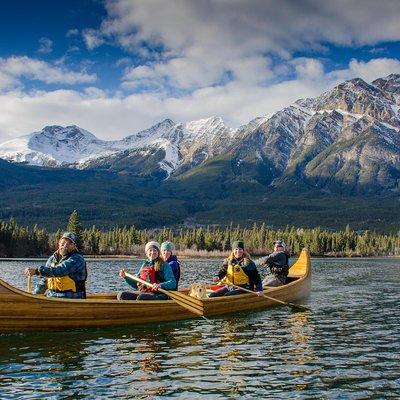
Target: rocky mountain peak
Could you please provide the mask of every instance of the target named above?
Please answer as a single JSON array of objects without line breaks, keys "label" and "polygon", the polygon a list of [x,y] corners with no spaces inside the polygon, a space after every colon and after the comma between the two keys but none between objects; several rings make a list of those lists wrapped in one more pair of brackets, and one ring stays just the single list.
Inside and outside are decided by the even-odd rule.
[{"label": "rocky mountain peak", "polygon": [[169,129],[175,126],[175,122],[168,118],[158,123],[153,126],[154,129],[166,128]]},{"label": "rocky mountain peak", "polygon": [[360,78],[356,78],[342,83],[330,90],[324,93],[316,99],[316,110],[327,109],[333,109],[338,108],[344,111],[350,112],[355,109],[360,102],[372,102],[378,100],[385,101],[392,100],[392,98],[377,87],[366,82]]},{"label": "rocky mountain peak", "polygon": [[[106,169],[141,176],[151,176],[163,179],[173,176],[178,177],[185,172],[205,164],[220,155],[230,160],[232,171],[223,171],[255,180],[265,186],[299,182],[321,187],[336,187],[352,180],[355,189],[361,184],[373,191],[375,187],[373,181],[379,178],[381,188],[389,187],[397,191],[400,160],[400,111],[400,74],[391,74],[370,84],[359,78],[344,82],[315,98],[300,99],[291,105],[271,115],[256,118],[237,129],[228,128],[221,117],[216,116],[178,124],[167,118],[149,128],[119,140],[109,141],[100,140],[89,132],[74,125],[64,127],[56,125],[47,126],[38,132],[0,144],[0,157],[8,160],[43,165]],[[374,168],[382,171],[377,175]],[[365,172],[369,167],[371,174]]]},{"label": "rocky mountain peak", "polygon": [[61,126],[47,126],[40,131],[33,134],[31,136],[29,143],[30,146],[34,146],[39,144],[46,145],[52,145],[55,143],[64,143],[65,145],[75,143],[85,143],[98,140],[95,135],[75,125],[63,127]]},{"label": "rocky mountain peak", "polygon": [[400,95],[400,74],[391,74],[386,77],[377,79],[376,80],[372,82],[372,84],[384,91],[398,95]]},{"label": "rocky mountain peak", "polygon": [[222,130],[225,131],[231,131],[231,129],[226,126],[223,121],[221,117],[213,116],[212,117],[189,122],[185,124],[185,130],[191,135],[202,136],[207,135],[207,136],[216,134]]},{"label": "rocky mountain peak", "polygon": [[385,91],[374,85],[370,84],[359,78],[357,78],[341,83],[331,90],[327,91],[317,98],[314,104],[314,110],[318,111],[323,110],[340,110],[349,113],[369,116],[380,121],[396,126],[400,126],[400,122],[393,107],[395,100],[392,94]]}]

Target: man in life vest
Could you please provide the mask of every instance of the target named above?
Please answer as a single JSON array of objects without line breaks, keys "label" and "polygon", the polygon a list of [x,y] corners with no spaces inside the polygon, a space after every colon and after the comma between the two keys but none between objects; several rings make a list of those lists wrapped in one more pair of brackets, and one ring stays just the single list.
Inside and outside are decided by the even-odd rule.
[{"label": "man in life vest", "polygon": [[247,293],[239,288],[243,288],[257,291],[257,294],[261,296],[263,289],[261,279],[256,266],[244,248],[244,243],[242,240],[238,240],[232,243],[232,251],[228,258],[224,261],[220,270],[213,280],[227,283],[222,288],[210,293],[209,297],[215,297]]},{"label": "man in life vest", "polygon": [[42,278],[34,290],[34,294],[41,294],[46,293],[47,297],[68,298],[75,298],[82,299],[86,298],[86,290],[85,286],[87,277],[87,272],[86,263],[83,257],[78,251],[76,244],[77,238],[75,233],[71,232],[65,232],[59,240],[57,251],[47,260],[46,265],[38,268],[26,268],[25,275],[30,276],[36,275]]},{"label": "man in life vest", "polygon": [[283,240],[278,240],[274,242],[274,252],[269,255],[256,260],[256,265],[261,267],[266,266],[267,268],[267,274],[263,281],[263,286],[268,286],[275,287],[280,286],[285,284],[289,269],[289,255],[286,250],[286,246]]}]

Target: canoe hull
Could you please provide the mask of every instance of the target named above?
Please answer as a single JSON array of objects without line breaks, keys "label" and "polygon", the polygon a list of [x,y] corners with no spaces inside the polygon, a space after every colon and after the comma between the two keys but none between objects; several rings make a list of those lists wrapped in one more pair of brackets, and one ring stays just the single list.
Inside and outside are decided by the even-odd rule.
[{"label": "canoe hull", "polygon": [[[195,318],[199,317],[171,300],[163,301],[118,301],[115,294],[93,295],[84,300],[74,299],[57,299],[34,295],[15,288],[0,279],[0,332],[39,330],[61,330],[82,328],[130,325],[162,322]],[[193,301],[203,308],[205,316],[212,316],[242,311],[266,308],[278,304],[274,301],[251,293],[242,295],[203,299],[193,299]],[[311,269],[309,256],[307,251],[303,250],[296,264],[291,268],[290,283],[281,287],[266,289],[265,294],[276,299],[287,302],[292,302],[305,297],[309,294],[311,287]]]}]

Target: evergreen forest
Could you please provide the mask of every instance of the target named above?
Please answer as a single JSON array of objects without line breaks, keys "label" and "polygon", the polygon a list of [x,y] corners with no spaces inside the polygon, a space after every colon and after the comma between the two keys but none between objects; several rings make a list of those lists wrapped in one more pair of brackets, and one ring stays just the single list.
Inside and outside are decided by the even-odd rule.
[{"label": "evergreen forest", "polygon": [[[292,254],[298,254],[302,248],[307,247],[313,256],[400,256],[400,236],[396,234],[386,234],[373,231],[356,232],[348,226],[343,230],[332,231],[319,228],[305,229],[288,226],[283,229],[271,229],[263,224],[255,224],[249,228],[231,225],[224,228],[209,226],[174,230],[170,228],[156,229],[138,229],[134,226],[116,227],[106,230],[101,230],[93,226],[88,229],[83,229],[79,219],[79,214],[75,211],[70,215],[66,230],[77,232],[79,240],[78,245],[81,252],[87,255],[130,255],[143,256],[145,242],[152,240],[160,242],[168,240],[174,243],[178,254],[195,257],[199,256],[203,257],[218,255],[222,252],[228,254],[232,241],[239,239],[244,240],[247,251],[253,255],[264,255],[272,252],[273,242],[277,239],[284,240]],[[63,230],[51,233],[35,225],[31,228],[20,226],[13,218],[8,221],[0,221],[0,257],[34,257],[47,256],[53,252]]]}]

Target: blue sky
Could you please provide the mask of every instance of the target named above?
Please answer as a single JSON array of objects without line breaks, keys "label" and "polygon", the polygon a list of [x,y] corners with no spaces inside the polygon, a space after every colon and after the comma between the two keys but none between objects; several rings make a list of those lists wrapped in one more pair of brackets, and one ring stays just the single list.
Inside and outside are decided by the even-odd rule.
[{"label": "blue sky", "polygon": [[47,125],[78,125],[105,139],[120,138],[146,128],[165,118],[170,118],[179,123],[219,115],[230,127],[236,127],[258,116],[268,115],[290,104],[298,98],[317,96],[343,80],[360,77],[368,81],[394,73],[400,73],[400,6],[398,1],[338,0],[333,2],[281,0],[119,0],[19,1],[1,1],[0,26],[0,142],[41,129]]}]

